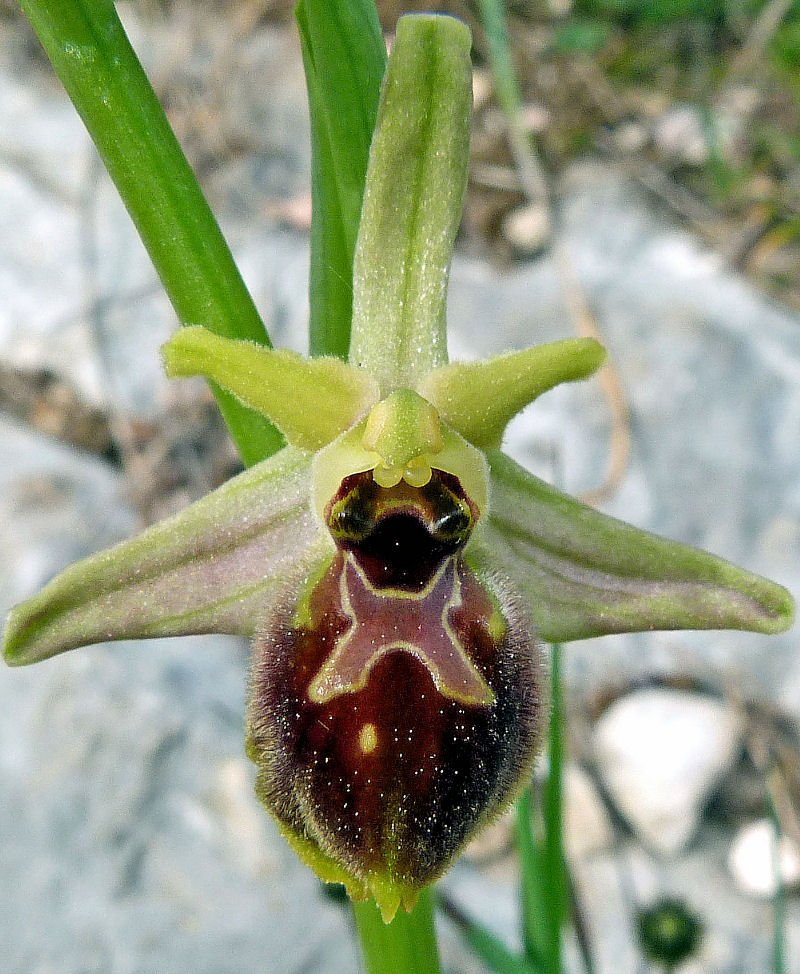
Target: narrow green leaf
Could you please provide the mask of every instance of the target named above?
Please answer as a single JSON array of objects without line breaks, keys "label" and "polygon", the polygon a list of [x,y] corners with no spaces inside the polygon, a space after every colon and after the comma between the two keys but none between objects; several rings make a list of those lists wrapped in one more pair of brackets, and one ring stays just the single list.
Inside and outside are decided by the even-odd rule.
[{"label": "narrow green leaf", "polygon": [[409,15],[400,19],[386,75],[371,152],[353,274],[354,290],[353,321],[350,360],[375,374],[384,395],[399,387],[413,388],[416,376],[446,363],[445,301],[454,241],[461,218],[467,175],[472,90],[469,29],[451,16]]},{"label": "narrow green leaf", "polygon": [[[201,324],[218,334],[269,344],[265,329],[219,229],[123,29],[111,0],[20,0],[23,8],[83,121],[134,222],[181,323]],[[215,390],[220,407],[245,463],[254,463],[280,448],[282,437],[263,417],[248,410],[230,396]]]},{"label": "narrow green leaf", "polygon": [[508,118],[512,119],[520,115],[522,110],[522,100],[517,81],[504,8],[503,0],[479,0],[479,8],[488,43],[494,82],[500,104]]},{"label": "narrow green leaf", "polygon": [[476,955],[496,974],[544,974],[543,966],[529,958],[521,957],[511,951],[502,940],[489,931],[485,926],[474,921],[461,910],[449,897],[441,895],[440,902],[445,913],[458,927],[461,934]]},{"label": "narrow green leaf", "polygon": [[525,788],[517,803],[517,828],[520,862],[522,927],[526,956],[549,974],[562,974],[562,931],[567,911],[567,868],[563,848],[563,803],[562,798],[564,753],[563,698],[561,678],[561,646],[555,643],[552,647],[550,672],[551,710],[548,738],[548,756],[547,777],[542,790],[542,839],[537,843],[533,829],[531,788]]},{"label": "narrow green leaf", "polygon": [[498,451],[488,451],[491,474],[491,513],[482,535],[471,542],[477,557],[480,547],[516,581],[529,604],[540,636],[547,641],[566,641],[611,633],[664,629],[740,629],[766,633],[783,632],[792,625],[795,607],[791,594],[781,586],[698,549],[664,539],[597,512],[538,479]]},{"label": "narrow green leaf", "polygon": [[286,437],[289,443],[302,449],[317,451],[356,423],[377,401],[377,385],[370,376],[333,357],[306,359],[291,350],[275,350],[244,341],[222,338],[198,326],[182,328],[161,349],[167,375],[173,377],[202,375],[213,380],[248,406],[268,417]]},{"label": "narrow green leaf", "polygon": [[385,924],[378,909],[372,899],[362,903],[353,903],[353,909],[364,958],[365,974],[440,974],[437,940],[433,919],[433,908],[430,888],[423,890],[416,905],[410,913],[399,910],[390,924]]},{"label": "narrow green leaf", "polygon": [[544,344],[494,357],[483,361],[450,363],[429,373],[419,386],[419,392],[437,408],[441,417],[469,441],[482,449],[499,448],[507,424],[516,414],[542,394],[560,383],[584,379],[593,374],[604,362],[607,352],[594,339],[576,338]]},{"label": "narrow green leaf", "polygon": [[548,742],[548,772],[544,790],[544,823],[543,878],[545,893],[545,922],[547,930],[545,957],[547,974],[561,974],[562,932],[566,913],[567,897],[566,876],[562,834],[563,822],[562,792],[563,782],[563,701],[561,681],[561,646],[555,643],[551,651],[551,713]]},{"label": "narrow green leaf", "polygon": [[234,478],[172,518],[161,522],[134,538],[70,566],[31,599],[13,608],[4,633],[3,654],[9,665],[27,665],[76,647],[104,641],[212,632],[252,635],[276,593],[322,543],[319,526],[310,509],[310,455],[289,447]]},{"label": "narrow green leaf", "polygon": [[300,0],[294,10],[300,33],[309,97],[312,150],[312,209],[309,346],[311,355],[333,355],[347,359],[352,311],[352,269],[371,139],[377,115],[380,87],[386,64],[386,49],[373,0]]},{"label": "narrow green leaf", "polygon": [[533,833],[531,789],[526,787],[518,799],[516,808],[518,848],[520,867],[520,890],[522,937],[525,953],[528,960],[543,969],[547,948],[548,925],[547,920],[544,857]]},{"label": "narrow green leaf", "polygon": [[781,867],[781,850],[782,830],[780,821],[771,793],[767,789],[767,795],[769,815],[774,831],[774,837],[772,847],[772,866],[775,879],[775,890],[773,898],[773,911],[772,974],[787,974],[786,957],[786,892]]},{"label": "narrow green leaf", "polygon": [[527,127],[524,116],[522,97],[513,59],[504,0],[477,0],[488,45],[488,52],[496,94],[507,121],[510,146],[522,187],[529,199],[546,201],[549,195],[547,181]]}]

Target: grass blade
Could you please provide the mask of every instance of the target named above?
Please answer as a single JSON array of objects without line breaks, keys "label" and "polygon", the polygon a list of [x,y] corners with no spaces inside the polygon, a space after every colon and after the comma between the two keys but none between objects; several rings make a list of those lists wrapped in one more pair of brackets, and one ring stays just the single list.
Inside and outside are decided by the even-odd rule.
[{"label": "grass blade", "polygon": [[552,707],[548,748],[549,769],[542,802],[543,836],[540,844],[533,833],[530,789],[525,790],[519,800],[517,808],[521,882],[521,901],[523,941],[528,959],[540,963],[547,974],[560,974],[562,958],[561,936],[566,914],[567,886],[562,837],[563,808],[562,791],[563,769],[563,709],[560,666],[561,646],[553,643],[551,661],[551,689]]},{"label": "grass blade", "polygon": [[312,146],[312,204],[309,349],[312,355],[334,355],[347,359],[352,312],[352,268],[371,140],[376,120],[381,83],[386,65],[386,49],[373,0],[299,0],[295,12],[301,40],[309,97]]},{"label": "grass blade", "polygon": [[553,643],[551,657],[551,715],[549,739],[549,771],[544,792],[544,866],[548,936],[546,956],[546,970],[551,974],[561,974],[561,934],[566,912],[567,893],[562,831],[563,823],[563,701],[561,681],[561,644]]},{"label": "grass blade", "polygon": [[786,974],[787,970],[785,954],[785,890],[781,872],[780,857],[780,844],[782,833],[780,821],[772,798],[768,790],[769,815],[774,829],[773,858],[773,867],[776,885],[773,901],[773,947],[772,952],[773,974]]},{"label": "grass blade", "polygon": [[[23,0],[21,4],[67,92],[83,120],[98,151],[129,212],[182,324],[201,324],[220,335],[270,344],[266,331],[217,224],[119,20],[111,0]],[[251,464],[273,453],[284,441],[265,418],[240,405],[231,395],[214,390],[222,412],[245,463]]]},{"label": "grass blade", "polygon": [[473,951],[490,969],[498,974],[543,974],[544,969],[541,964],[532,962],[530,958],[517,956],[501,940],[480,924],[475,922],[463,912],[451,898],[443,894],[439,898],[439,902],[444,912],[458,927],[462,935]]},{"label": "grass blade", "polygon": [[520,886],[522,938],[526,957],[543,968],[546,951],[547,928],[545,921],[543,854],[533,834],[532,819],[532,802],[531,789],[527,787],[517,801],[517,837],[520,866]]}]

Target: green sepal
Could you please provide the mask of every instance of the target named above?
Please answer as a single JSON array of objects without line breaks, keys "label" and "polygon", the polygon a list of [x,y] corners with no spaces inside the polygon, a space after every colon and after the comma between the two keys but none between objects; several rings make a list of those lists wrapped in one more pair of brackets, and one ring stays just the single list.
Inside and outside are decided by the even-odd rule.
[{"label": "green sepal", "polygon": [[133,539],[85,559],[67,568],[39,593],[11,610],[4,635],[3,655],[9,665],[28,665],[76,647],[105,641],[213,632],[252,635],[282,583],[322,546],[332,546],[310,509],[310,456],[289,446],[234,478],[172,518],[156,524]]},{"label": "green sepal", "polygon": [[472,89],[471,36],[467,26],[450,16],[408,15],[399,20],[385,80],[371,150],[353,272],[354,286],[350,362],[368,369],[378,379],[383,397],[396,388],[414,388],[416,377],[447,362],[445,307],[451,257],[462,211],[467,177]]},{"label": "green sepal", "polygon": [[488,452],[491,475],[491,510],[480,535],[472,538],[470,550],[511,577],[531,610],[539,636],[547,641],[560,642],[622,632],[687,629],[737,629],[773,634],[787,630],[793,623],[795,606],[791,594],[783,587],[700,550],[662,538],[595,511],[536,478],[498,451]]},{"label": "green sepal", "polygon": [[377,402],[377,385],[369,375],[333,357],[307,359],[287,349],[275,350],[247,341],[222,338],[199,326],[191,326],[179,330],[161,347],[166,374],[171,377],[205,376],[235,396],[245,405],[269,418],[292,445],[305,450],[317,451],[351,426]]},{"label": "green sepal", "polygon": [[473,444],[483,449],[499,448],[507,424],[516,414],[542,394],[560,383],[585,379],[601,367],[606,357],[605,349],[594,339],[576,338],[544,344],[494,357],[484,361],[451,363],[429,373],[418,386],[418,391],[436,407],[442,419]]}]

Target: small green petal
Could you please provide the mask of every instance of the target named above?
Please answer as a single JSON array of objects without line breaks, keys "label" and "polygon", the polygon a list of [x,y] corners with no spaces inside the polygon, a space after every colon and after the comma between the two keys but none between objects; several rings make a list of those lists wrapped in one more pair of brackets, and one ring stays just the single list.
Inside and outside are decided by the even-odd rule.
[{"label": "small green petal", "polygon": [[[480,517],[487,511],[489,503],[489,476],[485,456],[449,426],[436,424],[435,428],[428,427],[428,439],[419,440],[419,432],[411,431],[406,439],[401,433],[386,428],[388,419],[394,415],[394,409],[386,406],[387,400],[383,400],[373,408],[369,416],[316,454],[312,467],[313,505],[322,523],[326,521],[328,505],[347,476],[370,470],[375,471],[375,480],[382,486],[393,485],[404,479],[412,486],[423,486],[430,478],[430,467],[441,470],[456,476]],[[399,474],[390,476],[393,469],[391,461],[398,456],[389,450],[404,451],[405,463],[398,466]],[[424,465],[429,470],[421,485],[415,482],[416,475]],[[382,430],[384,438],[374,439],[375,427]],[[378,451],[386,442],[388,459]],[[421,452],[410,449],[416,443]],[[437,439],[429,440],[434,432]]]},{"label": "small green petal", "polygon": [[382,487],[392,487],[403,478],[414,487],[424,486],[430,479],[433,460],[443,447],[442,429],[438,414],[431,404],[413,391],[402,389],[394,392],[375,406],[369,414],[362,441],[365,448],[378,454],[382,461],[374,470],[374,478]]},{"label": "small green petal", "polygon": [[354,267],[354,302],[350,362],[368,369],[377,378],[383,396],[400,387],[413,388],[415,377],[447,362],[445,303],[454,241],[461,218],[467,177],[472,89],[470,30],[461,22],[446,16],[412,15],[400,19],[387,70],[371,152]]},{"label": "small green petal", "polygon": [[288,446],[274,456],[250,468],[172,518],[160,522],[133,539],[70,566],[32,598],[11,610],[4,635],[3,652],[7,664],[26,665],[83,645],[114,640],[213,632],[252,635],[278,590],[322,544],[331,545],[309,507],[310,456]]},{"label": "small green petal", "polygon": [[521,351],[512,352],[483,361],[448,364],[426,375],[418,387],[419,392],[435,406],[443,419],[468,440],[482,449],[499,448],[506,426],[515,415],[542,394],[560,383],[587,378],[603,364],[607,352],[593,339],[577,338],[540,345]]},{"label": "small green petal", "polygon": [[369,375],[332,357],[307,360],[290,350],[273,350],[247,341],[222,338],[199,326],[181,328],[161,349],[167,375],[171,377],[205,376],[236,396],[242,403],[268,417],[286,437],[289,443],[301,449],[314,451],[325,445],[354,424],[377,400],[377,385]]},{"label": "small green petal", "polygon": [[500,452],[489,452],[492,510],[481,535],[470,543],[490,564],[492,560],[510,576],[530,606],[540,636],[547,641],[560,642],[613,633],[651,630],[702,629],[739,629],[771,634],[788,630],[794,619],[794,602],[789,592],[779,585],[700,550],[662,538],[595,511],[537,479]]}]

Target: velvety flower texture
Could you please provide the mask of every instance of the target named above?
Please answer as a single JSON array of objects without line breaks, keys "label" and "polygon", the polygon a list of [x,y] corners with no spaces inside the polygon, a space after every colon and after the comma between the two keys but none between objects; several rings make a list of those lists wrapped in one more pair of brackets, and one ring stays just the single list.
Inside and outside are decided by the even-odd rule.
[{"label": "velvety flower texture", "polygon": [[198,325],[181,329],[163,349],[169,375],[205,375],[272,420],[288,441],[283,449],[177,515],[131,540],[68,568],[36,596],[12,610],[4,637],[4,656],[11,665],[30,663],[91,642],[206,632],[242,633],[254,638],[247,723],[247,751],[257,767],[257,793],[297,852],[324,880],[344,882],[352,898],[374,897],[387,920],[444,870],[471,836],[510,802],[526,779],[543,733],[547,707],[546,676],[538,640],[562,641],[615,632],[667,628],[739,628],[774,633],[790,626],[794,604],[785,589],[705,553],[655,537],[586,507],[530,475],[499,451],[505,426],[519,410],[558,383],[587,377],[603,364],[604,350],[593,340],[569,339],[475,363],[448,363],[444,314],[449,267],[466,185],[471,97],[470,36],[464,25],[449,17],[417,16],[401,19],[386,76],[372,148],[353,275],[353,319],[349,361],[314,359],[215,336]]}]

